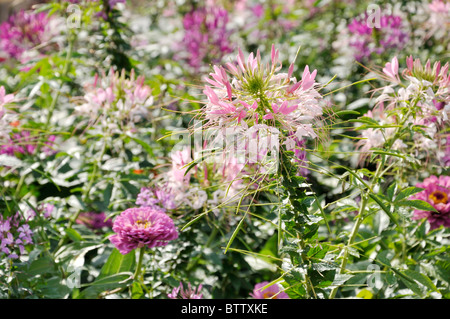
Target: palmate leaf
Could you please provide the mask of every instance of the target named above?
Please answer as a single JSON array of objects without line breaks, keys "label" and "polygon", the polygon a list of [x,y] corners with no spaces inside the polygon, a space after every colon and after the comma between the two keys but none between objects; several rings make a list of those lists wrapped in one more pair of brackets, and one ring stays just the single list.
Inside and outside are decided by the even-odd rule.
[{"label": "palmate leaf", "polygon": [[392,202],[397,189],[397,185],[395,182],[391,184],[388,188],[386,192],[386,197],[387,195],[388,200]]},{"label": "palmate leaf", "polygon": [[400,271],[393,268],[391,269],[400,279],[403,284],[415,294],[423,298],[426,294],[426,287],[430,290],[435,292],[440,293],[440,292],[434,284],[429,277],[424,274],[408,269]]},{"label": "palmate leaf", "polygon": [[400,226],[397,220],[390,210],[382,201],[376,194],[369,194],[369,195],[382,209],[396,225],[400,227]]},{"label": "palmate leaf", "polygon": [[423,188],[413,187],[408,187],[399,192],[395,197],[395,202],[397,202],[401,200],[409,197],[413,195],[422,191],[423,191]]},{"label": "palmate leaf", "polygon": [[398,206],[412,207],[423,211],[429,211],[438,212],[431,204],[425,201],[421,200],[403,200],[401,201],[395,202],[395,205]]},{"label": "palmate leaf", "polygon": [[439,292],[439,291],[435,285],[429,277],[422,273],[408,269],[402,272],[402,273],[410,279],[411,279],[423,285],[429,289],[435,292]]}]

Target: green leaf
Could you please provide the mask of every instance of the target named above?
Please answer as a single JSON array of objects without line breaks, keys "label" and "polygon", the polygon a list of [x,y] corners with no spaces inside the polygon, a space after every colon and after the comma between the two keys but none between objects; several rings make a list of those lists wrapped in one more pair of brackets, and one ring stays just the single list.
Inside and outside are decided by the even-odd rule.
[{"label": "green leaf", "polygon": [[75,242],[79,242],[83,240],[83,238],[77,231],[72,228],[67,228],[65,231],[66,233],[69,237],[71,239]]},{"label": "green leaf", "polygon": [[450,283],[450,261],[444,261],[440,260],[436,262],[436,274],[437,274],[439,278],[448,283]]},{"label": "green leaf", "polygon": [[131,288],[131,298],[134,299],[140,299],[143,295],[144,297],[144,292],[140,283],[135,281],[132,285]]},{"label": "green leaf", "polygon": [[374,125],[379,126],[379,122],[375,120],[372,118],[363,116],[357,119],[352,119],[348,120],[348,122],[361,123],[372,125]]},{"label": "green leaf", "polygon": [[376,258],[377,261],[383,264],[383,266],[386,266],[391,267],[391,260],[392,260],[394,256],[393,253],[388,250],[384,250],[379,252]]},{"label": "green leaf", "polygon": [[142,146],[145,151],[151,156],[154,157],[153,149],[150,145],[143,141],[137,138],[131,137],[132,136],[128,136],[126,137],[132,140]]},{"label": "green leaf", "polygon": [[113,183],[109,183],[106,188],[104,192],[104,197],[103,201],[104,209],[106,210],[108,207],[109,206],[112,194],[112,192],[114,185]]},{"label": "green leaf", "polygon": [[27,274],[31,276],[35,276],[53,272],[54,270],[55,264],[52,258],[51,258],[47,256],[43,256],[43,257],[37,259],[32,262],[29,267],[27,271]]},{"label": "green leaf", "polygon": [[395,202],[395,205],[398,206],[402,206],[411,207],[424,211],[428,211],[439,212],[430,204],[422,200],[402,200],[404,201]]},{"label": "green leaf", "polygon": [[108,276],[110,276],[118,273],[131,271],[134,267],[136,258],[134,250],[126,255],[122,255],[115,247],[110,255],[108,259],[102,268],[99,275],[96,280],[96,281]]},{"label": "green leaf", "polygon": [[402,200],[402,199],[410,197],[412,195],[420,192],[423,191],[423,188],[413,187],[409,187],[405,189],[398,193],[395,199],[395,202]]},{"label": "green leaf", "polygon": [[48,279],[43,283],[38,284],[37,287],[46,298],[53,299],[62,299],[67,295],[70,293],[70,289],[65,285],[61,284],[61,279],[58,277],[53,277],[49,279]]},{"label": "green leaf", "polygon": [[403,274],[425,286],[431,290],[435,292],[439,292],[437,288],[434,284],[429,277],[424,274],[411,270],[408,269],[402,272]]},{"label": "green leaf", "polygon": [[386,192],[387,198],[391,201],[392,201],[397,188],[397,184],[395,182],[391,184],[388,188]]},{"label": "green leaf", "polygon": [[127,286],[132,282],[133,278],[133,274],[130,272],[123,272],[103,277],[94,281],[93,283],[86,285],[81,286],[88,286],[86,289],[82,290],[80,294],[77,297],[77,299],[81,299],[85,298],[90,299],[98,298],[99,295],[104,292],[114,290],[119,290]]},{"label": "green leaf", "polygon": [[397,220],[393,215],[389,209],[384,205],[382,201],[377,195],[373,194],[369,194],[369,195],[383,210],[396,225],[400,227],[400,226]]},{"label": "green leaf", "polygon": [[347,115],[360,115],[360,112],[351,110],[340,110],[342,111],[338,111],[334,114],[338,116]]},{"label": "green leaf", "polygon": [[406,287],[413,291],[413,292],[421,297],[423,297],[423,292],[417,284],[416,282],[402,276],[400,276],[400,280],[404,283]]},{"label": "green leaf", "polygon": [[94,286],[103,286],[113,284],[121,284],[125,283],[130,280],[133,279],[133,273],[129,272],[120,272],[122,273],[112,274],[114,275],[105,276],[100,279],[95,280],[93,283],[87,285],[91,287]]}]

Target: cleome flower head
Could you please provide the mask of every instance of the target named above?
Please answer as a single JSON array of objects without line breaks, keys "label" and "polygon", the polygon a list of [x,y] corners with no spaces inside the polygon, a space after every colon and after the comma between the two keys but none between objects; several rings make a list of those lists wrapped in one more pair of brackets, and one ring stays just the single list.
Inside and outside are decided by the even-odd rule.
[{"label": "cleome flower head", "polygon": [[133,129],[136,123],[146,120],[150,115],[150,108],[153,104],[152,89],[144,83],[145,79],[141,76],[136,77],[133,69],[128,78],[123,69],[122,72],[116,72],[111,68],[109,74],[102,74],[102,78],[97,74],[94,79],[93,83],[89,83],[85,87],[84,103],[74,108],[77,114],[90,117],[94,120],[99,118],[102,124],[106,126],[111,130],[115,132],[120,132]]},{"label": "cleome flower head", "polygon": [[202,287],[201,283],[197,288],[192,288],[190,283],[188,283],[188,287],[189,288],[185,289],[182,284],[181,281],[179,286],[174,288],[172,292],[173,293],[168,294],[169,299],[202,299],[203,295],[204,294],[200,293]]},{"label": "cleome flower head", "polygon": [[39,150],[47,156],[49,156],[56,153],[55,149],[55,145],[56,135],[51,135],[46,137],[46,141],[42,142],[40,136],[32,136],[29,131],[24,130],[19,133],[12,134],[12,136],[5,140],[3,144],[0,144],[0,154],[7,154],[11,156],[17,156],[20,154],[29,155],[38,154],[39,145],[43,147]]},{"label": "cleome flower head", "polygon": [[[424,66],[420,60],[409,56],[406,60],[406,68],[400,71],[399,61],[396,56],[382,68],[382,78],[390,83],[379,90],[381,93],[377,98],[375,107],[364,116],[366,120],[374,120],[385,126],[366,129],[362,134],[365,140],[357,144],[365,154],[373,147],[377,148],[386,145],[393,150],[401,150],[419,160],[440,159],[439,150],[444,149],[447,143],[445,129],[448,124],[450,112],[450,83],[449,62],[443,65],[438,61],[432,65],[429,59]],[[413,128],[410,134],[404,134],[400,137],[396,132],[398,127],[403,128],[409,127]]]},{"label": "cleome flower head", "polygon": [[181,52],[187,51],[187,63],[196,70],[199,71],[202,66],[207,65],[211,60],[216,63],[221,60],[224,55],[232,52],[232,45],[229,40],[231,33],[227,28],[228,20],[229,22],[228,12],[224,9],[218,6],[211,6],[201,7],[187,13],[183,19],[183,25],[185,33],[182,44],[185,49]]},{"label": "cleome flower head", "polygon": [[[380,16],[379,21],[372,21],[366,11],[365,13],[353,19],[348,25],[349,37],[349,44],[354,53],[354,58],[358,61],[367,60],[374,54],[382,54],[391,49],[401,50],[405,46],[409,39],[409,34],[405,30],[405,24],[400,16],[383,14]],[[380,23],[374,27],[370,25],[370,22]]]},{"label": "cleome flower head", "polygon": [[289,299],[289,297],[285,292],[281,291],[279,286],[277,285],[279,284],[274,284],[264,289],[261,289],[268,284],[270,283],[266,281],[265,281],[255,285],[253,292],[249,295],[254,299]]},{"label": "cleome flower head", "polygon": [[31,50],[51,40],[55,33],[52,29],[54,29],[52,25],[52,18],[46,12],[23,11],[19,11],[0,25],[0,51],[6,52],[7,57],[22,61],[27,51]]},{"label": "cleome flower head", "polygon": [[313,123],[323,114],[322,96],[318,93],[316,80],[317,70],[311,72],[306,65],[300,81],[293,77],[294,63],[290,65],[287,73],[281,73],[282,64],[279,59],[279,51],[272,45],[270,62],[264,65],[258,50],[255,56],[252,52],[246,59],[240,48],[235,63],[228,63],[224,66],[214,66],[214,73],[210,73],[210,77],[205,78],[206,84],[203,92],[207,97],[208,102],[203,109],[203,114],[209,125],[218,128],[241,127],[245,129],[262,125],[269,129],[273,129],[280,133],[280,140],[287,145],[288,150],[292,149],[296,138],[300,140],[307,137],[314,138],[318,137]]},{"label": "cleome flower head", "polygon": [[5,107],[6,104],[13,102],[14,98],[14,94],[6,94],[6,89],[2,86],[0,86],[0,140],[4,139],[9,137],[9,133],[11,129],[10,123],[12,119],[11,116]]},{"label": "cleome flower head", "polygon": [[417,210],[414,211],[413,219],[417,220],[426,218],[430,224],[430,230],[438,228],[442,225],[445,227],[450,227],[450,176],[439,176],[439,177],[432,175],[424,180],[422,183],[418,183],[415,187],[425,188],[422,192],[415,194],[412,198],[425,201],[432,205],[436,210],[438,212]]},{"label": "cleome flower head", "polygon": [[178,233],[172,219],[161,210],[151,207],[140,207],[138,208],[130,208],[121,213],[115,220],[113,226],[113,230],[116,234],[110,237],[110,240],[120,252],[122,254],[126,254],[137,248],[147,247],[150,248],[167,245],[169,241],[174,240],[178,238]]}]

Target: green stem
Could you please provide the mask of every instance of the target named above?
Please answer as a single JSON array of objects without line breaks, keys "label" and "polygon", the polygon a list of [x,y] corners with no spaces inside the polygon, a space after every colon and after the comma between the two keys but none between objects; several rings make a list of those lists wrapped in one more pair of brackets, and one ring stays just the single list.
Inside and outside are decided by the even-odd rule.
[{"label": "green stem", "polygon": [[[349,255],[348,251],[348,247],[354,244],[359,228],[363,222],[364,216],[363,216],[366,206],[368,202],[369,198],[368,194],[364,194],[362,197],[361,205],[353,228],[345,250],[343,258],[340,265],[339,274],[344,274],[348,260]],[[400,138],[405,127],[406,123],[410,116],[417,106],[418,101],[419,103],[419,97],[414,102],[412,107],[408,108],[408,110],[402,119],[400,125],[397,129],[394,134],[390,139],[386,141],[385,146],[386,149],[391,149],[395,142]],[[378,166],[370,185],[366,191],[369,192],[373,189],[373,187],[382,177],[388,170],[384,170],[386,162],[386,155],[382,155]],[[338,286],[332,289],[330,295],[330,299],[334,298],[337,292]],[[402,243],[402,248],[404,253],[406,248],[404,243]]]},{"label": "green stem", "polygon": [[[71,57],[72,55],[74,43],[74,38],[70,33],[68,40],[69,44],[63,69],[61,77],[64,78],[67,74],[69,69]],[[49,108],[49,112],[47,116],[46,123],[43,131],[47,131],[57,103],[58,99],[60,95],[63,84],[61,82],[59,89],[56,91],[51,104]]]},{"label": "green stem", "polygon": [[145,247],[141,247],[140,249],[139,247],[139,254],[138,263],[136,267],[136,269],[134,275],[134,279],[137,280],[139,276],[141,271],[143,258],[145,250]]},{"label": "green stem", "polygon": [[[368,196],[363,196],[361,204],[360,209],[357,216],[356,215],[356,220],[345,249],[344,253],[339,270],[339,274],[343,274],[345,272],[349,256],[348,246],[349,248],[354,242],[356,238],[359,228],[361,225],[364,219],[363,214],[365,210],[368,200]],[[333,288],[330,294],[329,299],[333,299],[336,295],[338,288],[338,286]]]},{"label": "green stem", "polygon": [[[94,182],[95,177],[96,177],[99,166],[106,152],[107,144],[106,137],[106,133],[104,136],[104,141],[101,153],[99,159],[95,161],[95,164],[92,172],[90,176],[90,180],[88,185],[84,192],[82,197],[86,203],[88,198],[89,194]],[[76,214],[70,219],[68,225],[67,224],[67,229],[71,229],[75,223],[79,216],[82,210],[78,210]],[[68,237],[67,232],[66,233],[60,240],[54,251],[56,253],[65,243]]]},{"label": "green stem", "polygon": [[[291,170],[291,166],[290,159],[285,157],[286,156],[281,149],[280,154],[280,164],[279,178],[286,180],[291,180],[290,175]],[[308,274],[306,272],[304,275],[307,297],[317,297],[314,291],[314,288],[312,284]],[[308,258],[303,252],[305,248],[305,244],[299,233],[297,233],[298,245],[301,251],[300,256],[302,261],[306,266],[308,263]],[[291,194],[290,193],[288,197],[290,205],[294,208],[295,220],[297,224],[299,217],[299,213],[295,207]],[[294,190],[291,186],[284,185],[284,187],[289,193]],[[282,164],[285,163],[290,167],[286,167]],[[279,226],[279,230],[281,230],[281,223]],[[278,218],[281,219],[281,216]]]}]

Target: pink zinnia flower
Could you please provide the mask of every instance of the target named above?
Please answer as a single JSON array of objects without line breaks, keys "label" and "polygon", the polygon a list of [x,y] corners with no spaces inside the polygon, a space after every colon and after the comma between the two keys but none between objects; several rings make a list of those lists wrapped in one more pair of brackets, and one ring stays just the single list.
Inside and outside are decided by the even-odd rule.
[{"label": "pink zinnia flower", "polygon": [[280,288],[278,284],[274,284],[262,290],[262,288],[268,284],[270,283],[266,281],[265,281],[255,285],[254,289],[252,293],[250,293],[250,296],[255,299],[290,299],[288,295],[284,292],[279,290],[281,289]]},{"label": "pink zinnia flower", "polygon": [[413,219],[417,220],[426,218],[430,224],[430,230],[438,228],[442,225],[445,227],[450,227],[450,176],[440,176],[438,177],[433,175],[426,179],[421,183],[416,184],[416,187],[425,188],[422,192],[416,194],[411,198],[425,201],[432,205],[438,212],[417,210],[414,211]]},{"label": "pink zinnia flower", "polygon": [[172,293],[168,294],[169,299],[202,299],[203,295],[200,292],[202,288],[202,287],[201,283],[196,290],[196,287],[192,288],[190,283],[188,283],[188,288],[186,289],[185,290],[181,281],[179,287],[175,287],[172,292]]},{"label": "pink zinnia flower", "polygon": [[126,254],[137,248],[147,247],[150,248],[167,245],[169,241],[174,240],[178,238],[178,233],[172,219],[161,210],[156,209],[152,207],[142,207],[138,208],[130,208],[121,213],[115,220],[113,226],[113,231],[117,233],[110,237],[110,241],[114,244],[121,254]]}]

